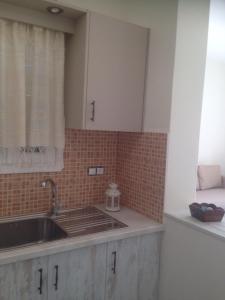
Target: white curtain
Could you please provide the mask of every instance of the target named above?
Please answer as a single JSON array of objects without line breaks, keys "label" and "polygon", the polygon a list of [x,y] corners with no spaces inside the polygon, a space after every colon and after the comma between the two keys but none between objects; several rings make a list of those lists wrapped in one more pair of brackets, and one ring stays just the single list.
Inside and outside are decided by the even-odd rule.
[{"label": "white curtain", "polygon": [[25,71],[26,30],[26,26],[22,24],[0,20],[0,147],[14,147],[21,146],[26,144],[26,95],[25,84],[26,80]]},{"label": "white curtain", "polygon": [[[40,163],[53,165],[57,163],[56,159],[63,156],[58,154],[58,152],[63,152],[65,140],[64,101],[63,102],[64,90],[64,33],[51,30],[26,24],[0,19],[0,149],[0,173],[3,165],[8,165],[17,163],[19,167],[33,168],[34,164],[38,165]],[[38,146],[42,151],[36,151]]]},{"label": "white curtain", "polygon": [[27,67],[31,69],[27,82],[27,90],[29,90],[29,94],[27,95],[28,109],[29,112],[27,122],[27,145],[32,146],[51,146],[59,148],[64,148],[64,142],[64,88],[64,34],[60,32],[56,32],[38,27],[29,27],[28,41],[31,43],[28,46],[29,53]]}]

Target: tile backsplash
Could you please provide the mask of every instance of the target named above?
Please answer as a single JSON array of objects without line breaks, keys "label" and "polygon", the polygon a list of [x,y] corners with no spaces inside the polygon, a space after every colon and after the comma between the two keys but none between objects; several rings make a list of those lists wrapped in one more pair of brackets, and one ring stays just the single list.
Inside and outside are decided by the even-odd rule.
[{"label": "tile backsplash", "polygon": [[[118,138],[117,133],[90,131],[86,131],[66,129],[66,143],[64,155],[64,168],[62,172],[20,174],[0,175],[0,216],[9,216],[48,211],[50,208],[50,188],[42,189],[39,182],[45,178],[51,177],[57,183],[59,196],[64,208],[72,208],[84,206],[102,202],[104,198],[104,192],[109,181],[115,180],[116,172],[117,142]],[[88,167],[94,165],[105,165],[105,174],[100,176],[93,177],[87,175],[87,171]]]},{"label": "tile backsplash", "polygon": [[[59,196],[64,208],[73,208],[96,204],[104,201],[104,193],[109,182],[116,181],[119,185],[122,195],[122,203],[151,217],[157,221],[162,221],[164,185],[166,158],[166,135],[157,133],[124,133],[97,131],[86,131],[70,129],[66,129],[66,144],[64,156],[64,170],[60,172],[50,173],[12,174],[0,175],[0,217],[28,214],[39,212],[47,212],[50,208],[50,188],[44,189],[40,187],[40,181],[46,178],[50,177],[57,183]],[[104,175],[96,176],[88,176],[87,171],[90,166],[104,166],[105,170]]]},{"label": "tile backsplash", "polygon": [[117,160],[117,181],[119,182],[122,193],[122,203],[129,207],[147,215],[157,221],[162,222],[163,209],[165,176],[166,158],[167,135],[160,133],[119,133],[118,137]]}]

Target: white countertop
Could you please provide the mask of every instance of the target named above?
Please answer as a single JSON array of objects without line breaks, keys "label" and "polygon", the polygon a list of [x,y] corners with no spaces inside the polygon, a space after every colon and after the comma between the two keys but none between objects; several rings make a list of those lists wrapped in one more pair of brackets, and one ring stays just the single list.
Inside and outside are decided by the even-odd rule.
[{"label": "white countertop", "polygon": [[126,207],[122,207],[120,212],[106,212],[104,209],[104,205],[95,206],[118,220],[128,225],[128,227],[117,229],[86,235],[70,238],[62,239],[57,241],[38,244],[5,251],[4,250],[0,251],[0,265],[34,258],[58,253],[75,249],[107,242],[136,236],[146,234],[162,231],[164,228],[164,226]]},{"label": "white countertop", "polygon": [[189,210],[185,210],[185,211],[173,213],[165,213],[165,216],[169,217],[184,224],[197,230],[225,241],[225,215],[221,222],[202,222],[198,220],[195,218],[191,217],[190,212]]}]

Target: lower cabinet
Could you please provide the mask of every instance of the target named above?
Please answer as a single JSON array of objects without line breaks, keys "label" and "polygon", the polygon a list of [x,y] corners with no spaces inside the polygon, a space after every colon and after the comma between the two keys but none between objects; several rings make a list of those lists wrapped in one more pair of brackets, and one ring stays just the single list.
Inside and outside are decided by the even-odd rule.
[{"label": "lower cabinet", "polygon": [[0,266],[0,300],[47,300],[48,298],[47,289],[48,265],[48,257],[44,257],[42,258],[37,258],[30,260],[20,262],[7,265]]},{"label": "lower cabinet", "polygon": [[160,250],[161,234],[153,234],[149,235],[143,236],[139,238],[138,253],[138,269],[137,292],[137,299],[146,300],[158,300],[159,276]]},{"label": "lower cabinet", "polygon": [[54,255],[49,257],[49,262],[48,267],[49,271],[48,290],[49,299],[54,300],[104,300],[105,288],[105,276],[106,270],[105,266],[106,258],[106,244],[102,244],[95,246],[87,247],[72,251]]},{"label": "lower cabinet", "polygon": [[126,299],[133,300],[137,300],[137,285],[138,275],[137,271],[138,267],[138,238],[130,238],[127,239],[111,242],[108,243],[107,259],[107,264],[106,291],[106,299],[115,300]]},{"label": "lower cabinet", "polygon": [[159,268],[160,242],[160,234],[158,234],[145,235],[138,237],[121,240],[108,243],[107,260],[106,287],[106,295],[105,299],[110,300],[158,300]]},{"label": "lower cabinet", "polygon": [[15,271],[16,269],[15,264],[9,264],[11,265],[7,265],[0,268],[0,298],[1,300],[16,299],[16,280]]},{"label": "lower cabinet", "polygon": [[6,265],[0,266],[0,300],[121,300],[158,300],[158,294],[159,264],[160,242],[160,233],[155,233],[131,238],[124,239],[64,252],[57,254]]}]

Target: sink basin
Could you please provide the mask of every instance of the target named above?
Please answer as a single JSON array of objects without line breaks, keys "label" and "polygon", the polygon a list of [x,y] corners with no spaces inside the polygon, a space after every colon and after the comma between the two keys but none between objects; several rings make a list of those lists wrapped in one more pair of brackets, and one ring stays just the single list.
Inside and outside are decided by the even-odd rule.
[{"label": "sink basin", "polygon": [[0,223],[0,249],[3,249],[27,245],[39,243],[61,239],[67,237],[67,233],[58,225],[54,221],[49,218],[45,217],[37,217],[39,218],[28,219],[13,221],[2,223]]},{"label": "sink basin", "polygon": [[3,222],[0,222],[0,251],[15,248],[53,241],[69,237],[69,238],[116,229],[127,227],[127,225],[117,220],[109,215],[94,207],[88,207],[84,208],[78,209],[63,212],[53,219],[45,216],[37,216],[32,218],[24,219],[11,220]]}]

